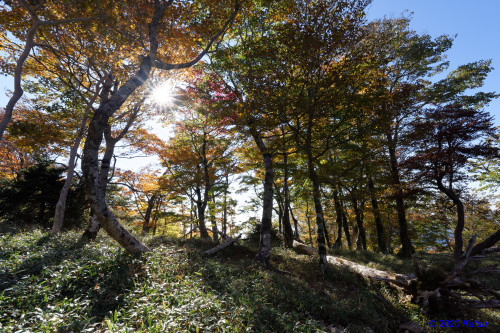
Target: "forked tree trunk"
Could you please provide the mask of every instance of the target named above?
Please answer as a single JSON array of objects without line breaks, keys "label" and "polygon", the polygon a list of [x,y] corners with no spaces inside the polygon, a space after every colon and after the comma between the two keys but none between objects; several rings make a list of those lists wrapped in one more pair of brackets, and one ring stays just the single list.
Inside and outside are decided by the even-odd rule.
[{"label": "forked tree trunk", "polygon": [[207,203],[204,198],[202,198],[201,194],[201,190],[198,186],[195,190],[197,197],[196,204],[197,208],[198,226],[200,230],[200,237],[204,239],[206,239],[210,238],[210,237],[207,230],[205,222],[205,212],[207,204]]},{"label": "forked tree trunk", "polygon": [[109,209],[106,202],[105,195],[106,190],[105,186],[101,186],[101,179],[106,178],[109,165],[102,165],[100,173],[99,166],[99,149],[110,118],[122,105],[131,94],[148,79],[150,72],[152,63],[150,57],[142,58],[140,70],[134,75],[124,84],[107,100],[101,103],[99,107],[96,111],[90,123],[83,154],[82,169],[86,187],[87,196],[96,215],[104,230],[123,247],[130,253],[135,253],[148,251],[150,250],[146,247],[124,228]]}]

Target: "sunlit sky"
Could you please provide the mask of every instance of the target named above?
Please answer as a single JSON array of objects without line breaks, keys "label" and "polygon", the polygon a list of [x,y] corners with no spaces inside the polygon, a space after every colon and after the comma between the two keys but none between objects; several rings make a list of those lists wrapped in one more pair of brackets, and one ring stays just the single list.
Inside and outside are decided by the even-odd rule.
[{"label": "sunlit sky", "polygon": [[[444,34],[453,35],[457,34],[453,47],[447,53],[451,69],[466,63],[483,59],[493,59],[493,67],[498,67],[488,77],[482,91],[500,91],[500,36],[500,20],[497,15],[500,11],[500,0],[477,0],[473,1],[459,0],[374,0],[368,10],[368,19],[399,17],[403,13],[407,15],[412,15],[411,27],[419,33],[427,33],[434,37]],[[5,106],[8,99],[4,92],[8,89],[12,89],[13,82],[12,78],[0,76],[0,105]],[[495,117],[495,124],[500,126],[500,100],[492,102],[486,109]],[[127,166],[144,163],[139,161],[132,163],[127,159]],[[156,131],[162,130],[159,126],[154,126]]]}]

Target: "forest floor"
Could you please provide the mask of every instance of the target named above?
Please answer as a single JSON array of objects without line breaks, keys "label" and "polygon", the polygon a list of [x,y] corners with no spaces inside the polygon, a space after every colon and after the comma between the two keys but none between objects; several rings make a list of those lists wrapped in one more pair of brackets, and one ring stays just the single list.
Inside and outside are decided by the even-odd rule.
[{"label": "forest floor", "polygon": [[[139,258],[128,255],[103,233],[90,245],[82,246],[77,243],[80,233],[68,231],[57,238],[39,230],[0,234],[0,332],[293,332],[396,332],[402,323],[413,322],[430,332],[500,332],[500,311],[482,310],[459,319],[462,323],[466,320],[488,322],[487,328],[429,329],[429,320],[445,320],[444,316],[428,317],[415,305],[384,284],[372,285],[344,267],[330,267],[323,273],[318,268],[317,259],[278,247],[272,249],[271,263],[274,267],[293,273],[288,275],[265,269],[252,262],[255,248],[250,244],[233,245],[208,260],[201,256],[202,251],[214,245],[197,239],[184,241],[164,236],[142,238],[153,251]],[[333,254],[377,269],[410,274],[412,264],[395,256],[363,252],[338,251]],[[450,264],[449,255],[429,254],[418,254],[419,261],[425,264],[436,263],[443,266]],[[486,281],[500,291],[500,274]],[[500,261],[497,256],[489,261]]]}]

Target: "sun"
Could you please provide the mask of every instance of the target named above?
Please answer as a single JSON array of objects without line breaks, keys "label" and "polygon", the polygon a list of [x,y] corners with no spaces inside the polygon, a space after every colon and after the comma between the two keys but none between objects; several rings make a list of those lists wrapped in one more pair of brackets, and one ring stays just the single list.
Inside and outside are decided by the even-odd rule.
[{"label": "sun", "polygon": [[175,92],[176,85],[170,80],[166,80],[159,85],[154,88],[151,94],[152,101],[157,105],[170,106],[173,104],[175,96],[174,92]]}]

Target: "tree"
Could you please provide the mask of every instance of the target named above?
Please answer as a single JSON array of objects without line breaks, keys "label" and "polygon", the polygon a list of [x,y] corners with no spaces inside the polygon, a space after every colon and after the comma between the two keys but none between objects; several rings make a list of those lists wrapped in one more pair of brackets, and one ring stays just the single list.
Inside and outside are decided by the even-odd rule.
[{"label": "tree", "polygon": [[[7,179],[5,178],[0,180],[0,215],[3,219],[11,221],[18,225],[31,224],[37,224],[43,226],[44,228],[49,226],[52,215],[55,209],[55,203],[58,195],[57,190],[62,183],[61,176],[65,168],[53,165],[51,161],[45,158],[38,157],[33,165],[18,171],[20,176],[16,179]],[[86,207],[82,185],[73,183],[69,191],[68,205],[70,224],[67,226],[78,226],[86,215],[84,211]]]},{"label": "tree", "polygon": [[177,187],[176,191],[190,197],[197,207],[198,226],[202,238],[209,238],[208,232],[205,221],[205,215],[206,209],[215,194],[216,185],[224,182],[225,175],[232,171],[229,167],[232,163],[232,152],[234,145],[227,122],[211,118],[204,114],[206,110],[205,101],[197,99],[184,106],[185,110],[179,110],[180,118],[176,123],[175,129],[176,135],[170,141],[160,154],[163,164],[167,169],[166,174],[172,186]]},{"label": "tree", "polygon": [[465,109],[459,105],[447,105],[447,106],[430,109],[425,112],[423,118],[415,119],[412,125],[412,132],[419,136],[413,140],[415,147],[415,154],[406,160],[406,165],[418,172],[417,178],[432,183],[452,201],[456,207],[457,213],[457,220],[454,235],[455,240],[454,257],[457,258],[462,254],[463,246],[462,234],[465,223],[465,216],[464,207],[457,184],[466,179],[465,168],[470,165],[469,160],[483,156],[495,156],[498,152],[488,142],[480,141],[489,135],[493,135],[492,118],[485,112],[472,109]]},{"label": "tree", "polygon": [[349,126],[349,118],[353,113],[355,96],[358,92],[355,82],[355,75],[358,59],[351,52],[361,36],[360,29],[367,1],[339,1],[333,2],[320,1],[312,3],[301,3],[289,18],[288,23],[278,28],[278,44],[283,50],[277,54],[275,68],[280,63],[286,63],[287,67],[275,80],[280,83],[279,103],[287,106],[284,118],[295,140],[295,145],[302,154],[307,162],[308,175],[312,183],[313,199],[316,215],[318,246],[321,266],[326,266],[325,223],[321,198],[320,180],[318,176],[317,167],[319,160],[337,143],[345,139],[345,131]]},{"label": "tree", "polygon": [[430,75],[441,71],[446,67],[447,63],[443,61],[443,53],[451,47],[452,39],[446,35],[433,39],[428,35],[419,35],[409,29],[409,18],[402,18],[393,20],[386,19],[372,22],[366,27],[367,36],[358,48],[373,55],[372,64],[366,69],[373,74],[371,82],[372,105],[374,113],[378,117],[377,121],[384,138],[384,145],[387,151],[388,169],[390,173],[393,192],[393,197],[396,201],[401,247],[399,254],[404,257],[409,257],[414,251],[408,232],[408,225],[406,217],[405,199],[410,191],[401,174],[400,165],[400,157],[403,152],[401,146],[410,119],[421,110],[424,103],[420,97],[424,92],[424,87],[430,83],[424,80]]},{"label": "tree", "polygon": [[[17,0],[15,4],[11,2],[0,7],[0,25],[3,31],[7,31],[17,38],[25,41],[22,52],[18,57],[15,67],[9,66],[3,61],[2,71],[10,73],[12,70],[14,74],[14,91],[5,108],[3,116],[0,124],[0,141],[2,140],[4,132],[11,119],[14,108],[23,94],[23,90],[21,86],[21,79],[23,72],[23,67],[32,50],[43,43],[43,37],[39,36],[37,41],[37,34],[41,35],[40,30],[45,34],[47,29],[61,25],[74,24],[79,24],[99,19],[99,16],[78,17],[80,13],[88,12],[93,10],[94,1],[90,2],[84,2],[80,1],[76,3],[67,4],[56,1],[44,1],[32,5],[29,1],[21,0]],[[7,46],[3,46],[3,50],[8,50],[17,53],[11,39],[7,42]],[[26,32],[27,27],[24,18],[27,14],[32,22]],[[61,19],[61,15],[66,16],[66,18]]]},{"label": "tree", "polygon": [[[136,73],[132,75],[111,94],[109,98],[102,101],[96,110],[89,126],[83,153],[82,168],[86,186],[86,192],[92,207],[100,222],[109,235],[128,251],[133,253],[148,251],[147,247],[142,244],[125,229],[121,225],[109,209],[105,199],[105,187],[102,187],[102,179],[106,178],[110,166],[106,163],[99,164],[99,150],[103,136],[108,126],[108,121],[113,115],[128,99],[131,95],[147,81],[153,68],[157,68],[161,70],[170,70],[188,68],[195,64],[210,50],[212,46],[228,29],[238,12],[242,2],[237,0],[234,4],[234,9],[223,25],[214,29],[214,24],[208,24],[209,30],[203,34],[212,36],[203,50],[190,61],[174,64],[162,60],[160,49],[168,42],[164,35],[169,33],[168,29],[161,30],[169,24],[182,24],[172,19],[167,23],[165,14],[168,8],[173,4],[173,0],[165,1],[155,0],[153,3],[136,8],[126,7],[129,14],[138,20],[133,22],[143,22],[145,17],[150,17],[149,23],[138,30],[147,34],[149,45],[146,54],[139,55],[139,64],[133,68]],[[210,15],[217,13],[216,17],[220,17],[225,14],[226,5],[218,3],[214,9],[212,2],[206,3],[215,10]],[[189,8],[175,6],[171,9],[188,10],[182,14],[191,13]],[[139,50],[145,44],[138,43]],[[139,42],[146,43],[142,37]],[[219,32],[213,34],[214,30]]]}]

